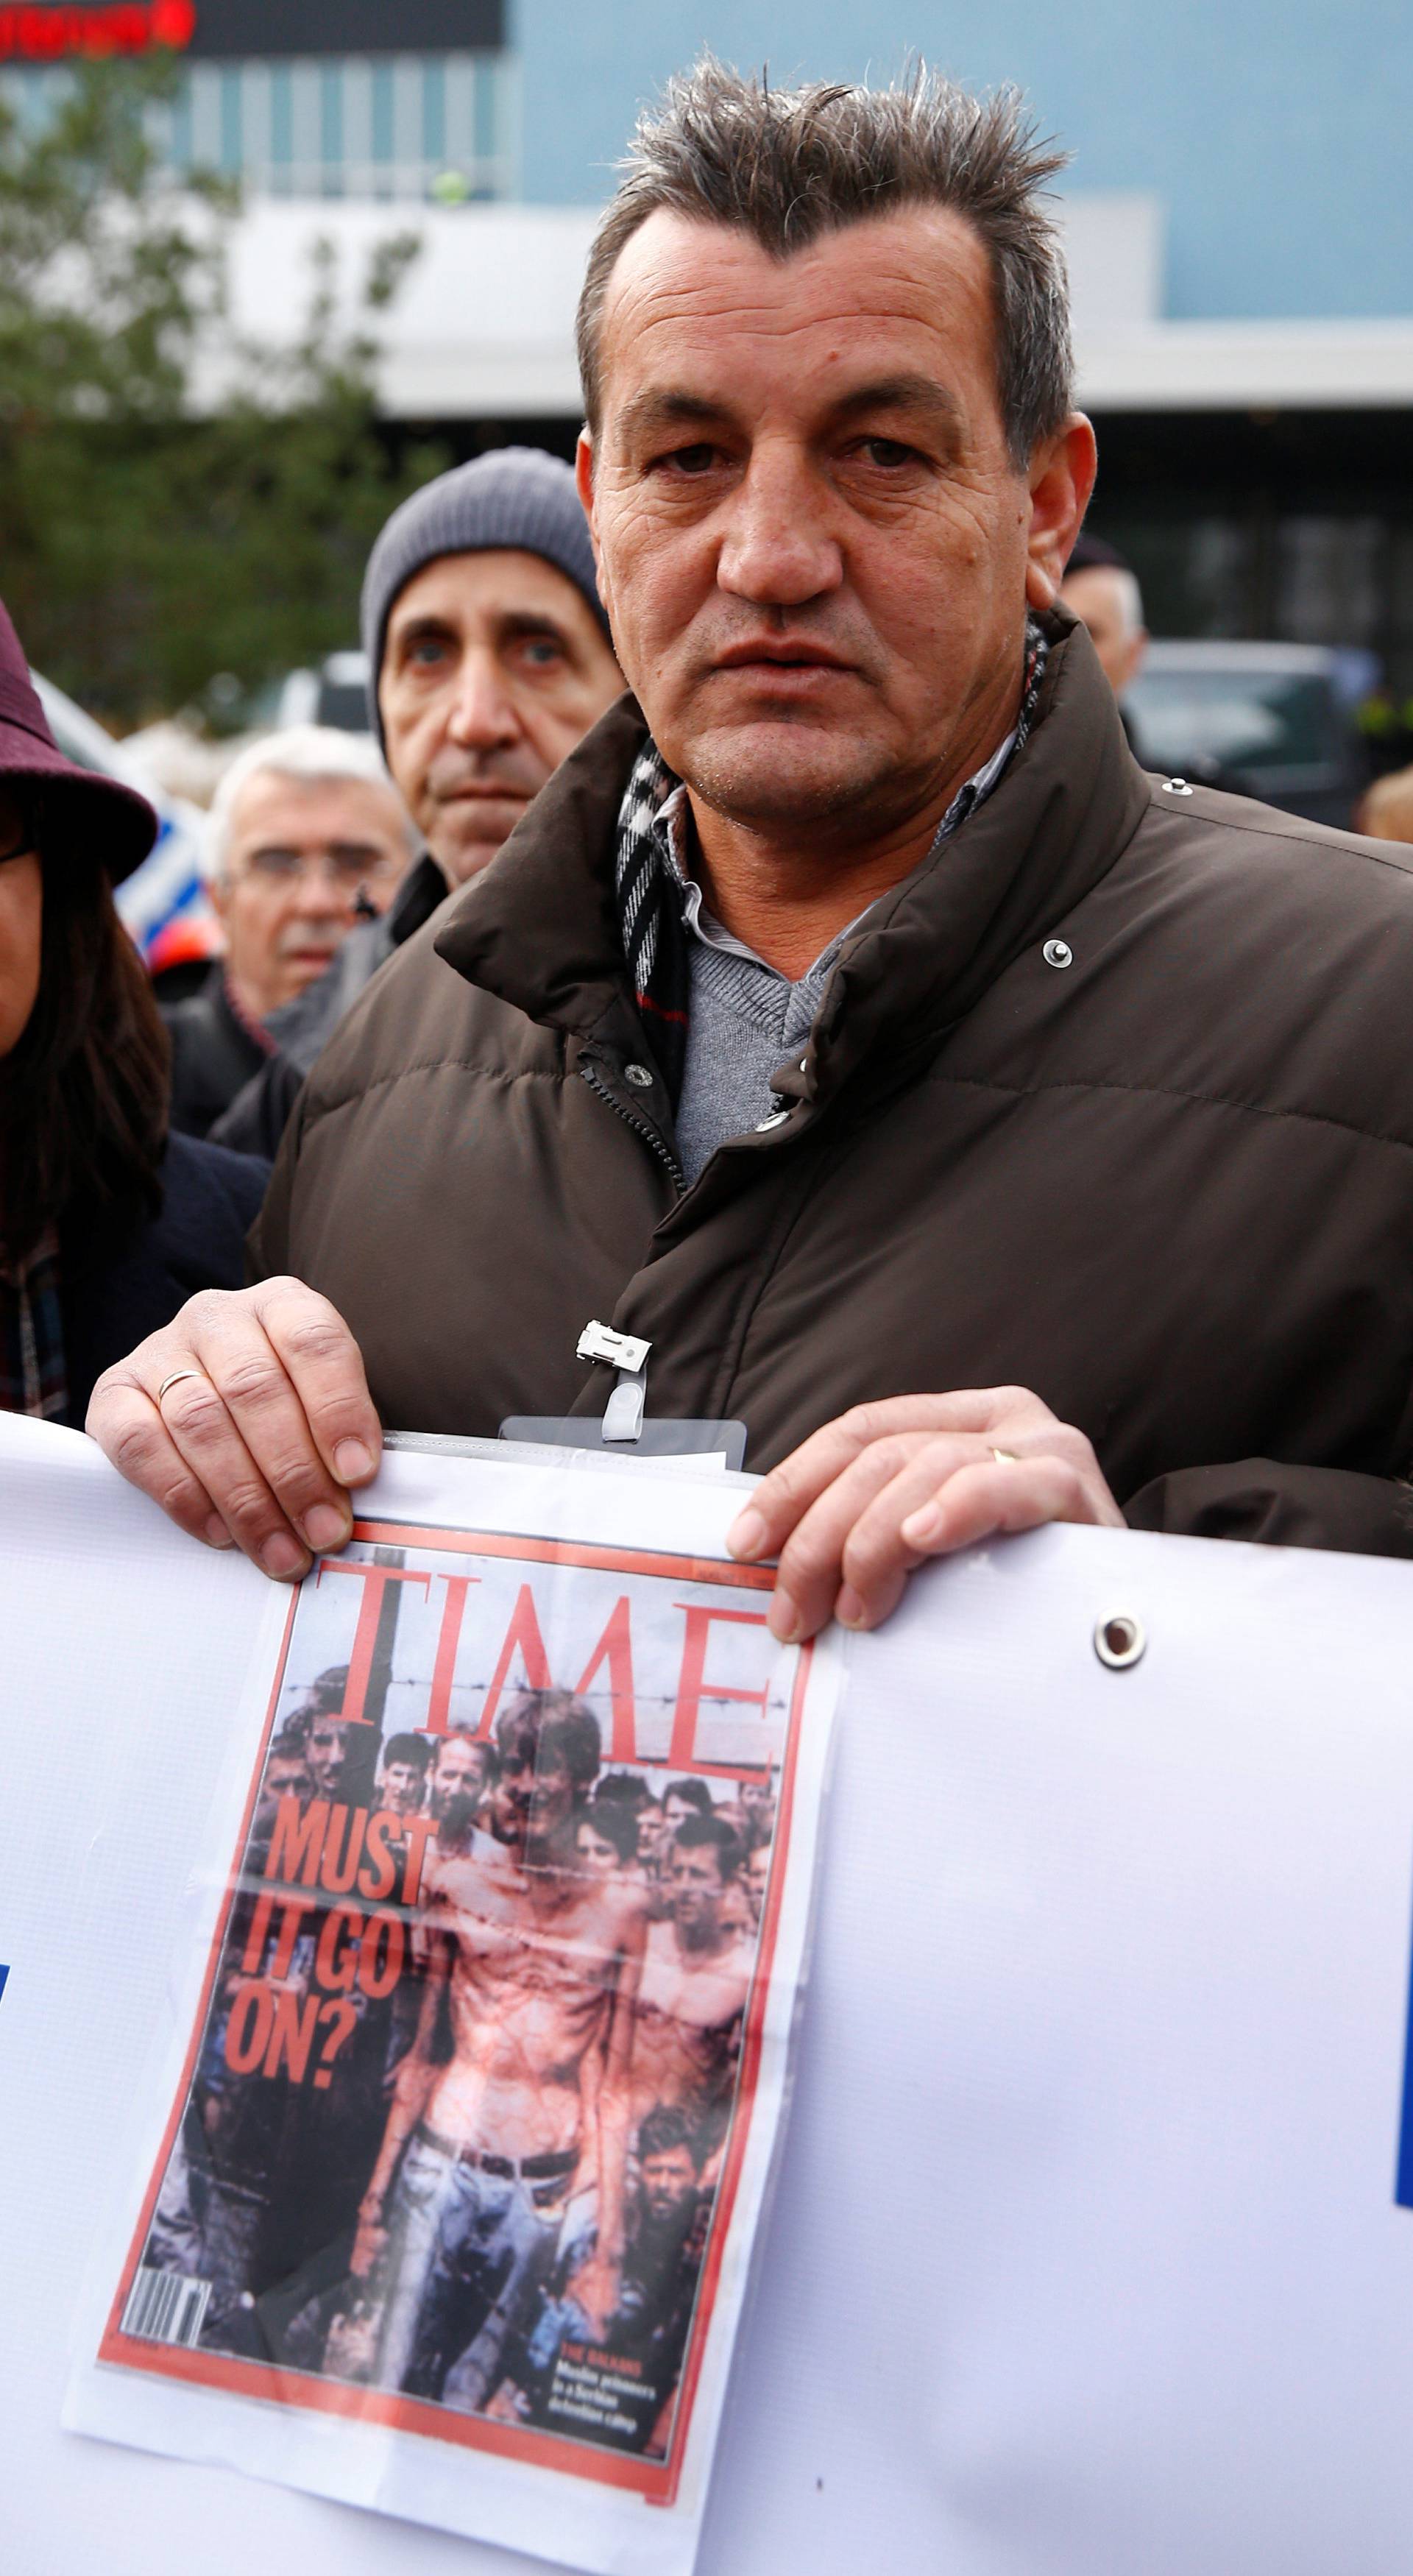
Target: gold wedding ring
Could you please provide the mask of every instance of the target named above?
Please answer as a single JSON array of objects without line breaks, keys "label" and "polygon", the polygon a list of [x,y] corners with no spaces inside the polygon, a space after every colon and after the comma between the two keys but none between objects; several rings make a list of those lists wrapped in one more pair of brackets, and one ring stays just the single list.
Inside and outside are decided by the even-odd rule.
[{"label": "gold wedding ring", "polygon": [[157,1392],[156,1402],[159,1410],[168,1391],[176,1384],[185,1379],[202,1379],[206,1373],[196,1368],[182,1368],[169,1374],[161,1383]]}]

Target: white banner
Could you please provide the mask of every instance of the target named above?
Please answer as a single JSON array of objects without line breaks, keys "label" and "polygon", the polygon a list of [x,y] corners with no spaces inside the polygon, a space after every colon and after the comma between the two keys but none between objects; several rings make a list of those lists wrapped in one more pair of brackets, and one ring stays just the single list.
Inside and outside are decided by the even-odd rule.
[{"label": "white banner", "polygon": [[[729,2384],[698,2563],[700,2576],[854,2576],[870,2564],[966,2576],[1188,2576],[1200,2568],[1320,2576],[1401,2569],[1413,2556],[1413,2208],[1399,2205],[1413,1867],[1413,1570],[1390,1564],[1066,1529],[1007,1544],[927,1573],[880,1637],[856,1644],[829,1801],[815,1947],[785,2152]],[[289,2491],[208,2460],[175,2462],[59,2430],[65,2383],[91,2329],[95,2257],[138,2182],[153,2037],[183,2009],[167,1978],[193,1927],[192,1859],[235,1776],[229,1731],[278,1610],[261,1577],[181,1541],[71,1434],[0,1424],[0,1634],[5,1639],[0,1947],[0,2478],[8,2565],[30,2576],[244,2576],[257,2563],[322,2576],[531,2576],[529,2558]],[[702,1556],[716,1555],[736,1491],[683,1478],[672,1502],[697,1516]],[[1142,1628],[1143,1654],[1124,1669],[1100,1662],[1095,1630],[1126,1618]],[[627,1470],[596,1479],[593,1536],[611,1545]],[[400,1457],[385,1482],[403,1505],[423,1468]]]}]

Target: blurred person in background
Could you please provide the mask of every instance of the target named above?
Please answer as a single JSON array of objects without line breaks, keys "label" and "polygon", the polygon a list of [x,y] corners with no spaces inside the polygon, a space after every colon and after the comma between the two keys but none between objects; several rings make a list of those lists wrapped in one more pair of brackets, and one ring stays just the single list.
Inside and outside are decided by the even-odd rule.
[{"label": "blurred person in background", "polygon": [[1413,768],[1406,768],[1377,778],[1365,792],[1356,810],[1353,828],[1364,836],[1389,841],[1413,843]]},{"label": "blurred person in background", "polygon": [[1142,597],[1136,576],[1117,550],[1102,539],[1082,530],[1072,549],[1059,593],[1061,603],[1086,626],[1101,666],[1119,700],[1142,668],[1149,640],[1144,621]]},{"label": "blurred person in background", "polygon": [[165,1010],[172,1044],[172,1126],[182,1133],[205,1136],[239,1090],[277,1051],[264,1023],[323,974],[359,919],[383,914],[416,853],[419,837],[373,743],[331,728],[300,725],[258,741],[237,755],[220,782],[211,808],[209,853],[213,900],[225,935],[225,955],[210,971],[199,991]]},{"label": "blurred person in background", "polygon": [[299,1088],[333,1029],[383,962],[459,887],[489,865],[543,784],[623,689],[597,590],[591,540],[570,467],[539,450],[511,447],[484,455],[433,480],[397,508],[373,547],[362,592],[362,634],[369,667],[370,715],[394,778],[427,846],[385,917],[354,932],[331,970],[271,1023],[268,1034],[281,1049],[272,1062],[248,1068],[254,1077],[218,1128],[220,1142],[273,1155]]},{"label": "blurred person in background", "polygon": [[243,1274],[243,1237],[263,1194],[266,1165],[167,1134],[167,1041],[145,970],[115,910],[112,890],[148,855],[158,820],[142,797],[115,781],[71,764],[55,745],[9,616],[0,606],[0,1409],[80,1426],[94,1381],[140,1330],[156,1330],[198,1289],[237,1286]]}]

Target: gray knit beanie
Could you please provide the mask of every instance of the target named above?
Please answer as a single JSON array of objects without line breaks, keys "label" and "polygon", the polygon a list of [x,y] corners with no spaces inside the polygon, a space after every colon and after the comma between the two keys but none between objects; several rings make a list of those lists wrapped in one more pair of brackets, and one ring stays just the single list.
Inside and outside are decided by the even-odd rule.
[{"label": "gray knit beanie", "polygon": [[361,633],[369,665],[369,718],[380,742],[384,739],[377,698],[388,618],[400,592],[424,565],[444,555],[498,549],[520,550],[542,556],[577,586],[608,637],[608,621],[596,587],[592,543],[571,467],[537,448],[511,446],[487,453],[430,481],[398,506],[375,541],[366,569],[361,598]]}]

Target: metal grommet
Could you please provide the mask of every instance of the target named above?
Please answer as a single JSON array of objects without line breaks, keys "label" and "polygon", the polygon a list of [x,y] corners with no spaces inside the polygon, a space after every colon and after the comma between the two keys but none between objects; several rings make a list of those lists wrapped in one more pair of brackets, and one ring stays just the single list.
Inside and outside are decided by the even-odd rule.
[{"label": "metal grommet", "polygon": [[1093,1639],[1094,1649],[1099,1660],[1109,1669],[1122,1670],[1138,1663],[1146,1649],[1146,1635],[1141,1622],[1132,1614],[1117,1612],[1103,1616],[1096,1624]]},{"label": "metal grommet", "polygon": [[637,1088],[650,1088],[654,1078],[650,1069],[643,1064],[634,1062],[627,1065],[625,1069],[628,1082]]},{"label": "metal grommet", "polygon": [[1195,791],[1191,785],[1179,776],[1164,782],[1163,792],[1180,796],[1191,796]]},{"label": "metal grommet", "polygon": [[755,1133],[764,1133],[777,1127],[786,1121],[791,1113],[786,1107],[775,1111],[758,1123],[755,1129]]},{"label": "metal grommet", "polygon": [[1073,963],[1073,952],[1067,941],[1056,938],[1045,941],[1042,952],[1045,963],[1058,970],[1067,968]]}]

